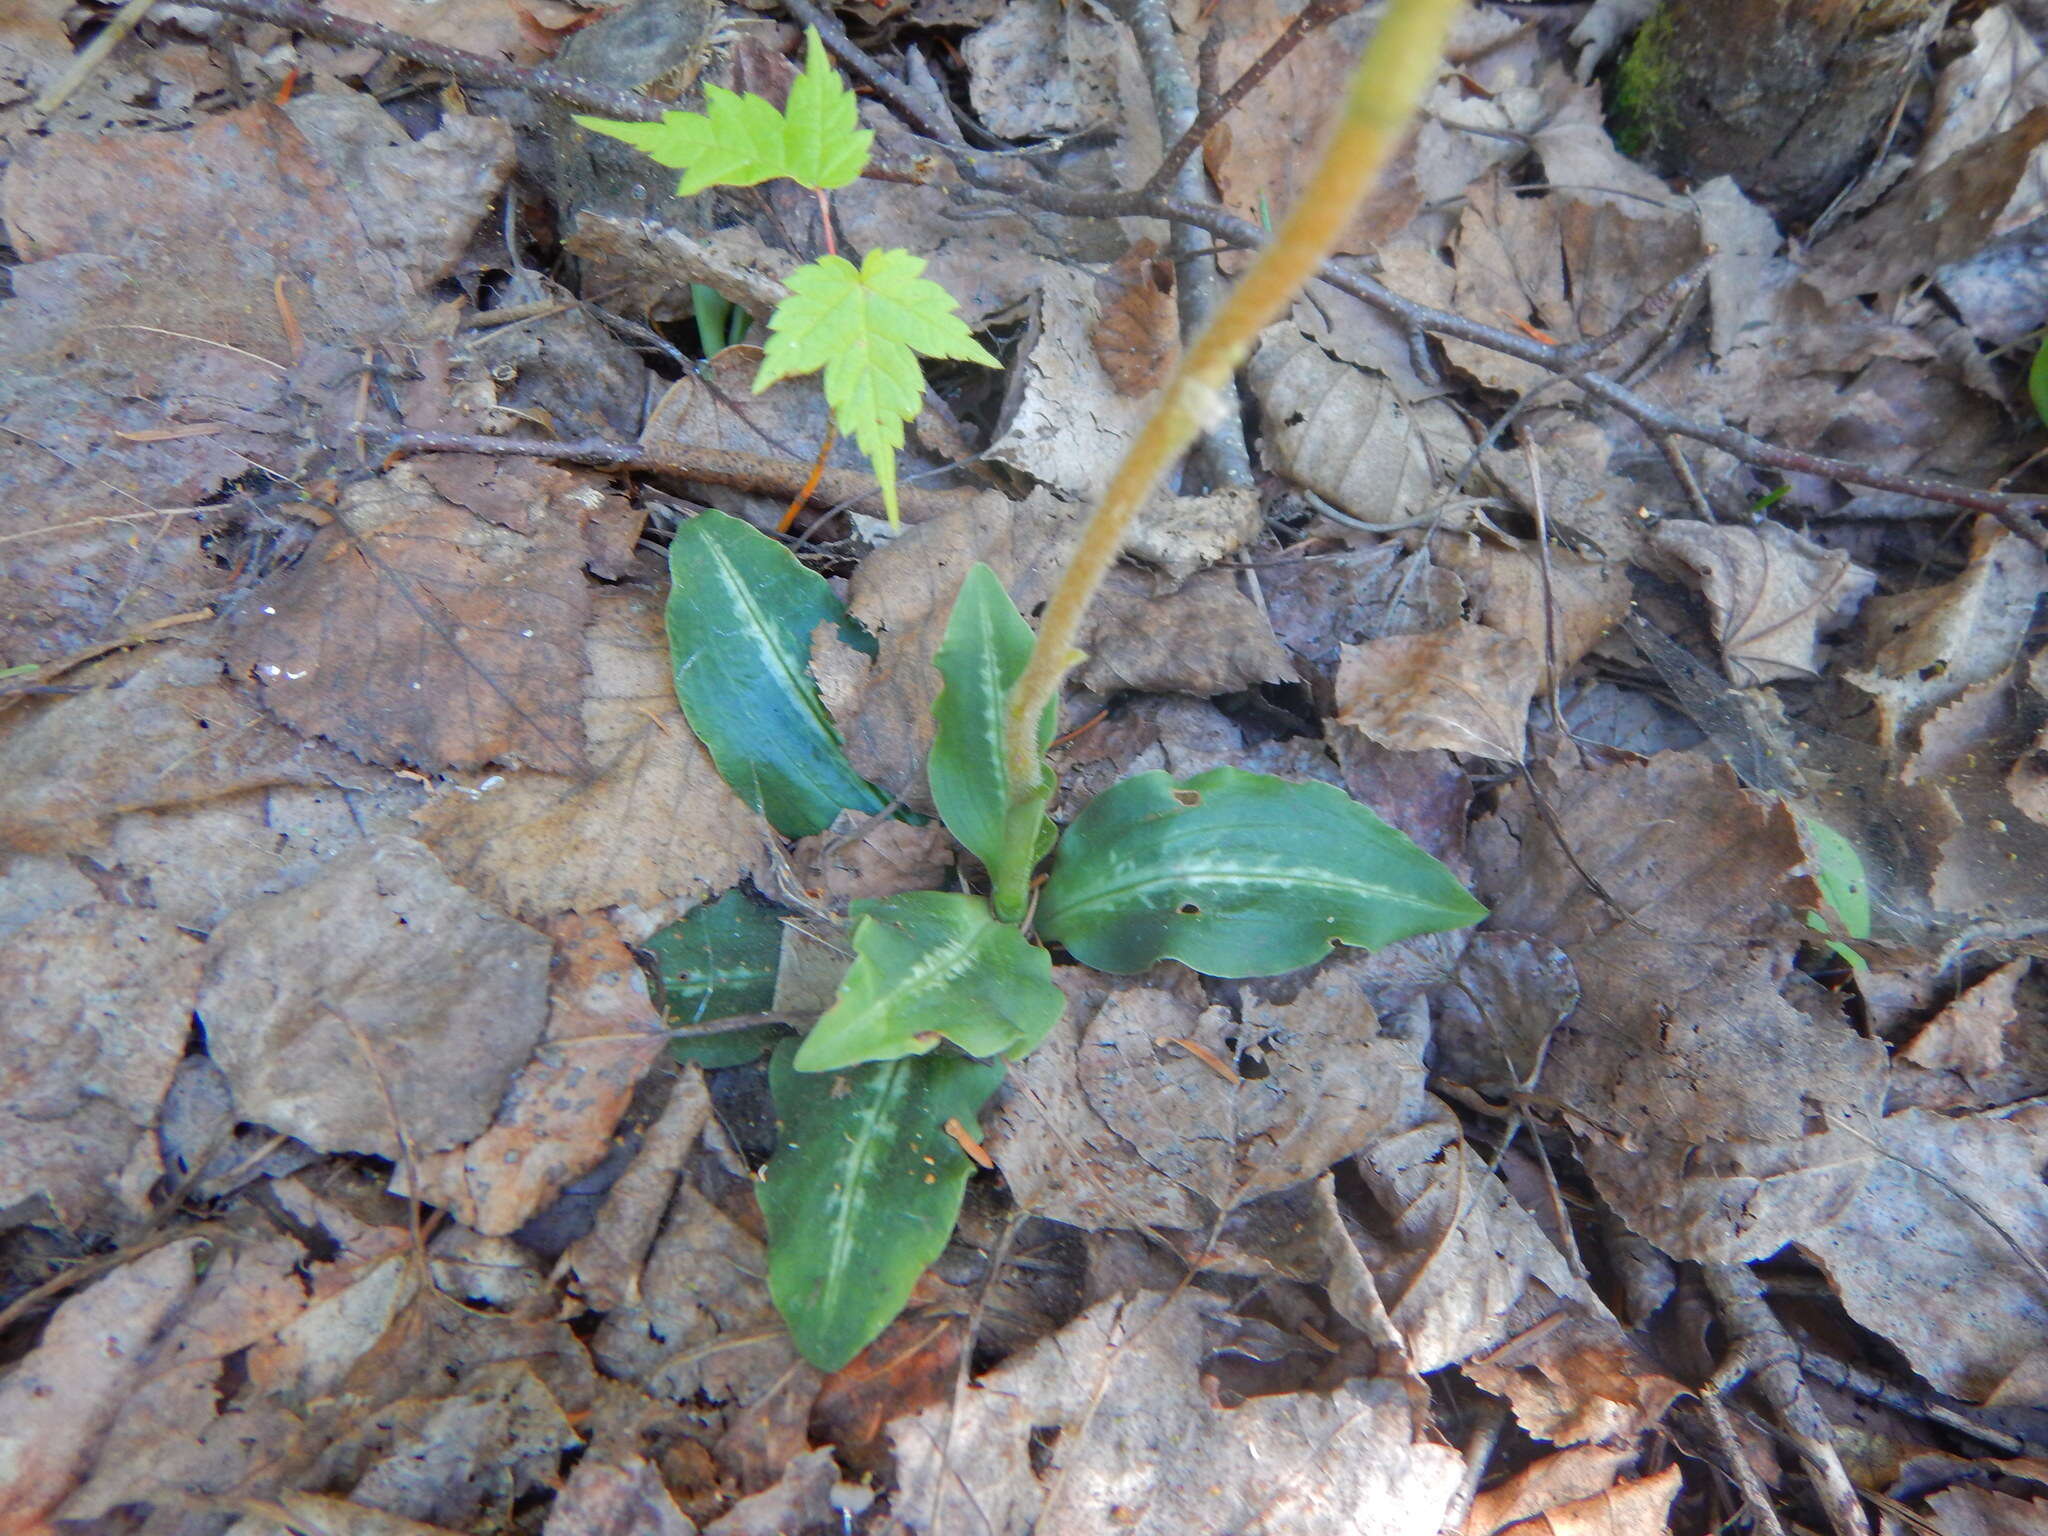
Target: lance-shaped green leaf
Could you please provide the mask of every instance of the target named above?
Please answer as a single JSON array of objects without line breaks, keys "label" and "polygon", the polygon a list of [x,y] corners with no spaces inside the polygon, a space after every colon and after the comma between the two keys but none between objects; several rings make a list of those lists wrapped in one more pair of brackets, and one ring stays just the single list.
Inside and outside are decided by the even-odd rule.
[{"label": "lance-shaped green leaf", "polygon": [[678,527],[670,550],[671,590],[665,617],[676,689],[685,716],[728,784],[787,837],[807,835],[828,827],[842,808],[868,813],[884,808],[888,798],[854,772],[809,670],[810,635],[822,623],[847,626],[847,611],[825,582],[774,540],[727,514],[709,510]]},{"label": "lance-shaped green leaf", "polygon": [[1327,783],[1296,783],[1223,766],[1176,783],[1161,771],[1126,778],[1093,800],[1066,831],[1038,910],[1037,929],[1096,970],[1133,974],[1170,957],[1210,976],[1239,977],[1279,973],[1313,963],[1339,944],[1377,948],[1414,935],[1465,926],[1487,915],[1445,867],[1367,809]]},{"label": "lance-shaped green leaf", "polygon": [[[959,590],[935,664],[946,681],[933,706],[936,729],[927,764],[932,797],[945,826],[990,870],[994,911],[1006,921],[1020,921],[1025,913],[1030,873],[1051,849],[1058,832],[1044,812],[1056,785],[1049,767],[1043,768],[1039,782],[1020,795],[1011,780],[1004,740],[1008,695],[1028,662],[1035,636],[990,568],[977,562]],[[1040,724],[1040,751],[1050,748],[1056,707],[1049,701]]]},{"label": "lance-shaped green leaf", "polygon": [[[765,1012],[773,1006],[783,930],[779,917],[735,888],[648,937],[644,946],[656,959],[666,1020],[674,1028],[688,1028],[735,1015]],[[721,1034],[674,1039],[670,1049],[677,1060],[711,1068],[742,1064],[762,1056],[786,1031],[774,1024],[744,1026]]]},{"label": "lance-shaped green leaf", "polygon": [[796,1071],[794,1041],[779,1047],[771,1065],[771,1089],[780,1123],[780,1148],[764,1169],[756,1193],[768,1228],[770,1293],[804,1358],[828,1372],[842,1367],[898,1315],[920,1274],[943,1250],[955,1224],[971,1162],[945,1128],[950,1120],[969,1136],[980,1137],[977,1112],[1003,1077],[1004,1065],[947,1055],[908,1057],[828,1075]]},{"label": "lance-shaped green leaf", "polygon": [[999,361],[974,340],[946,289],[920,275],[926,263],[906,250],[870,249],[859,268],[837,255],[824,256],[788,274],[788,295],[769,316],[769,335],[752,389],[758,394],[779,380],[824,369],[824,393],[840,432],[854,439],[873,466],[892,528],[899,520],[894,456],[904,442],[904,426],[921,410],[924,384],[919,355],[1000,366]]},{"label": "lance-shaped green leaf", "polygon": [[1018,1058],[1036,1045],[1060,1018],[1065,996],[1051,978],[1051,957],[1010,925],[996,921],[981,898],[956,893],[912,892],[877,901],[852,903],[854,960],[833,1004],[812,1029],[794,1058],[797,1071],[820,1072],[931,1051],[948,1039],[972,1056]]},{"label": "lance-shaped green leaf", "polygon": [[668,111],[656,122],[619,121],[587,116],[574,118],[580,126],[634,146],[665,167],[685,170],[677,194],[689,197],[714,186],[748,186],[784,177],[816,191],[842,187],[857,179],[866,165],[874,133],[859,126],[857,99],[833,69],[816,29],[806,28],[806,69],[793,80],[783,112],[761,96],[736,94],[712,83],[705,86],[705,113]]}]

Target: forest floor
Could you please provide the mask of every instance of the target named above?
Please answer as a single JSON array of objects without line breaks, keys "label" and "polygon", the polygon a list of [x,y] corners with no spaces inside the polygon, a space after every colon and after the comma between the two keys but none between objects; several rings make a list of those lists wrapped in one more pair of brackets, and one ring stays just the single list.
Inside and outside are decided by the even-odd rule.
[{"label": "forest floor", "polygon": [[[2048,673],[2041,419],[2027,383],[2048,311],[2048,79],[2040,5],[1959,7],[1862,178],[1819,223],[1785,229],[1732,182],[1667,179],[1615,148],[1594,43],[1618,5],[1474,4],[1400,160],[1316,285],[1260,338],[1230,413],[1148,514],[1096,611],[1059,719],[1057,822],[1126,773],[1230,766],[1341,787],[1450,867],[1491,910],[1486,922],[1254,982],[1056,966],[1067,1014],[990,1101],[958,1231],[893,1326],[829,1375],[800,1358],[770,1298],[755,1175],[778,1141],[761,1054],[780,1026],[705,1046],[674,925],[713,909],[767,934],[752,1013],[803,1019],[843,970],[848,903],[977,879],[935,823],[862,817],[784,838],[722,780],[677,707],[662,619],[673,531],[709,507],[782,535],[868,632],[872,656],[819,638],[812,667],[854,768],[896,802],[926,812],[933,655],[960,580],[984,561],[1032,615],[1211,292],[1290,202],[1377,9],[1317,8],[1295,36],[1285,0],[864,0],[841,18],[882,79],[861,105],[890,173],[831,194],[839,250],[910,249],[1004,366],[939,366],[901,459],[905,528],[893,531],[811,377],[751,393],[759,348],[697,333],[693,282],[759,317],[825,242],[817,198],[784,182],[679,201],[651,165],[593,151],[537,65],[630,90],[693,74],[773,90],[811,8],[666,6],[652,32],[611,37],[569,0],[344,0],[335,14],[511,66],[495,79],[407,60],[299,10],[266,22],[168,0],[67,81],[112,6],[11,0],[0,35],[0,1532],[389,1536],[436,1531],[1347,1536],[1796,1529],[1997,1536],[2048,1529]],[[1284,35],[1293,43],[1161,192],[1161,98],[1213,98]]]}]

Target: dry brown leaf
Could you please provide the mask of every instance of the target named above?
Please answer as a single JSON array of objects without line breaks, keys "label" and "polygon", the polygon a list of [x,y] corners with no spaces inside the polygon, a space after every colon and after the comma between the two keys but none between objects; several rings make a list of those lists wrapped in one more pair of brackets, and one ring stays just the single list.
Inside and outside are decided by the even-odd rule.
[{"label": "dry brown leaf", "polygon": [[124,1209],[141,1214],[161,1169],[151,1128],[189,1038],[201,962],[200,945],[158,912],[97,902],[32,921],[0,942],[0,995],[10,1000],[0,1012],[0,1139],[9,1149],[0,1169],[0,1226],[38,1217],[38,1196],[66,1228],[97,1228]]},{"label": "dry brown leaf", "polygon": [[444,769],[510,761],[557,773],[580,772],[585,762],[580,704],[584,667],[580,639],[590,612],[590,590],[583,574],[582,507],[572,494],[559,496],[526,535],[486,521],[445,501],[415,468],[400,464],[386,475],[350,486],[336,515],[298,564],[257,589],[238,610],[230,668],[258,685],[265,708],[300,731],[326,737],[366,760]]},{"label": "dry brown leaf", "polygon": [[721,779],[677,708],[658,599],[642,589],[620,588],[599,594],[589,631],[581,638],[589,659],[581,719],[597,772],[583,781],[533,774],[522,774],[472,799],[445,795],[420,814],[422,834],[460,877],[521,916],[537,918],[565,910],[587,911],[625,902],[650,905],[673,896],[699,898],[725,890],[766,860],[768,828]]},{"label": "dry brown leaf", "polygon": [[[1293,207],[1303,191],[1312,158],[1302,147],[1318,141],[1334,104],[1341,100],[1349,73],[1370,35],[1369,17],[1355,12],[1309,34],[1230,115],[1228,138],[1211,144],[1206,158],[1223,202],[1241,217],[1258,220],[1263,212]],[[1426,195],[1420,186],[1415,135],[1409,135],[1377,189],[1350,222],[1337,249],[1348,254],[1370,250],[1407,223],[1422,206]],[[1222,0],[1206,14],[1211,34],[1223,40],[1216,52],[1217,79],[1233,80],[1267,49],[1292,17],[1293,9],[1274,0]],[[1453,196],[1460,188],[1452,186],[1441,195]]]},{"label": "dry brown leaf", "polygon": [[830,830],[799,840],[788,856],[800,886],[807,892],[822,893],[825,904],[842,913],[851,901],[880,899],[907,892],[945,887],[956,860],[956,846],[942,825],[933,821],[917,827],[892,818],[878,821],[852,812],[842,812]]},{"label": "dry brown leaf", "polygon": [[1876,209],[1819,244],[1813,252],[1808,280],[1835,304],[1862,293],[1892,291],[1912,278],[1970,256],[1988,239],[2024,173],[2035,148],[2048,138],[2048,108],[2038,107],[1966,154],[1958,154],[1897,186]]},{"label": "dry brown leaf", "polygon": [[1098,1536],[1109,1529],[1145,1536],[1191,1531],[1258,1529],[1265,1536],[1433,1536],[1461,1470],[1457,1452],[1416,1437],[1410,1399],[1401,1384],[1387,1379],[1347,1384],[1333,1393],[1256,1397],[1228,1411],[1212,1405],[1199,1384],[1200,1361],[1223,1337],[1213,1316],[1219,1303],[1195,1290],[1149,1295],[1100,1302],[1060,1332],[999,1366],[959,1400],[898,1421],[891,1431],[901,1478],[896,1513],[917,1536],[976,1529],[992,1536]]},{"label": "dry brown leaf", "polygon": [[1555,1032],[1537,1091],[1555,1099],[1581,1136],[1585,1164],[1606,1199],[1637,1232],[1675,1256],[1736,1263],[1766,1255],[1837,1214],[1864,1180],[1871,1153],[1854,1128],[1871,1123],[1885,1089],[1884,1047],[1851,1031],[1834,1005],[1802,996],[1805,1012],[1784,997],[1794,946],[1770,941],[1818,903],[1792,816],[1782,803],[1741,790],[1729,770],[1691,754],[1667,752],[1654,759],[1542,774],[1539,781],[1580,868],[1602,883],[1627,919],[1592,892],[1519,788],[1475,838],[1482,864],[1509,872],[1482,876],[1482,896],[1497,888],[1493,923],[1556,943],[1569,956],[1583,989],[1579,1008]]},{"label": "dry brown leaf", "polygon": [[2017,658],[2041,590],[2048,585],[2048,564],[2041,552],[1986,515],[1976,520],[1966,569],[1952,581],[1911,592],[1873,599],[1865,608],[1864,627],[1870,639],[1870,667],[1842,673],[1847,680],[1877,699],[1886,747],[1903,747],[1906,732],[1939,706],[1960,697],[1970,686],[1999,677]]},{"label": "dry brown leaf", "polygon": [[742,1409],[773,1390],[798,1359],[765,1287],[766,1249],[760,1237],[740,1226],[686,1181],[677,1187],[666,1225],[641,1271],[639,1303],[606,1314],[591,1342],[591,1355],[607,1376],[674,1403],[696,1399],[714,1406],[706,1414],[714,1434],[729,1428]]},{"label": "dry brown leaf", "polygon": [[1463,1527],[1464,1536],[1488,1536],[1513,1523],[1598,1493],[1614,1485],[1618,1472],[1636,1458],[1633,1446],[1576,1445],[1543,1457],[1497,1484],[1478,1493]]},{"label": "dry brown leaf", "polygon": [[641,1303],[640,1270],[655,1240],[674,1189],[679,1170],[713,1113],[701,1068],[683,1064],[668,1102],[660,1117],[645,1132],[639,1151],[605,1196],[589,1231],[569,1245],[556,1272],[573,1276],[573,1288],[593,1311],[606,1312]]},{"label": "dry brown leaf", "polygon": [[696,1536],[697,1527],[677,1508],[655,1467],[638,1456],[626,1456],[616,1465],[586,1456],[577,1465],[551,1506],[541,1536],[612,1536],[628,1530],[639,1536]]},{"label": "dry brown leaf", "polygon": [[799,1452],[784,1462],[773,1485],[736,1502],[731,1509],[704,1528],[704,1536],[782,1536],[788,1532],[826,1528],[837,1521],[829,1495],[839,1478],[834,1447],[829,1445]]},{"label": "dry brown leaf", "polygon": [[88,1475],[108,1430],[141,1379],[157,1369],[150,1349],[188,1306],[196,1286],[197,1262],[209,1246],[200,1238],[174,1241],[119,1268],[58,1308],[36,1348],[0,1381],[0,1499],[0,1530],[27,1532],[50,1529],[44,1523]]},{"label": "dry brown leaf", "polygon": [[1093,1109],[1153,1168],[1199,1196],[1211,1208],[1224,1208],[1307,1181],[1402,1123],[1422,1068],[1409,1045],[1379,1037],[1378,1021],[1358,984],[1341,969],[1311,979],[1294,1003],[1273,1006],[1246,999],[1242,1024],[1218,1006],[1191,1016],[1184,1003],[1162,991],[1132,988],[1112,993],[1089,1022],[1080,1040],[1079,1082]]},{"label": "dry brown leaf", "polygon": [[1179,582],[1246,547],[1260,537],[1265,527],[1264,509],[1257,491],[1250,488],[1227,488],[1198,496],[1156,495],[1137,519],[1125,541],[1123,555],[1159,568],[1170,581]]},{"label": "dry brown leaf", "polygon": [[1552,943],[1491,926],[1471,937],[1460,958],[1455,976],[1436,992],[1432,1059],[1440,1072],[1458,1082],[1496,1096],[1520,1086],[1539,1067],[1553,1031],[1577,1008],[1581,989],[1569,957]]},{"label": "dry brown leaf", "polygon": [[[336,1391],[363,1353],[377,1344],[410,1293],[404,1227],[370,1227],[287,1178],[268,1185],[285,1219],[326,1234],[333,1248],[314,1256],[294,1238],[275,1236],[214,1249],[207,1264],[195,1267],[186,1244],[172,1245],[198,1282],[178,1314],[158,1330],[146,1369],[118,1403],[83,1484],[64,1505],[64,1517],[90,1521],[121,1505],[147,1505],[174,1489],[185,1495],[234,1494],[265,1497],[320,1443],[306,1420],[306,1405]],[[429,1372],[446,1362],[421,1360]]]},{"label": "dry brown leaf", "polygon": [[1626,613],[1634,593],[1622,561],[1598,560],[1561,547],[1550,548],[1546,558],[1533,546],[1472,536],[1438,540],[1432,546],[1436,560],[1463,580],[1473,617],[1488,627],[1522,639],[1542,658],[1554,653],[1559,681]]},{"label": "dry brown leaf", "polygon": [[1127,96],[1120,90],[1119,61],[1131,49],[1127,35],[1107,18],[1069,12],[1052,0],[1015,0],[970,34],[961,47],[969,72],[969,97],[978,119],[992,132],[1011,138],[1032,138],[1119,123]]},{"label": "dry brown leaf", "polygon": [[663,1051],[663,1019],[649,997],[646,977],[608,918],[567,914],[541,925],[555,946],[547,1024],[542,1045],[514,1080],[489,1130],[463,1147],[417,1156],[417,1191],[406,1161],[394,1169],[393,1193],[414,1194],[485,1236],[511,1234],[538,1213],[572,1181],[596,1166],[610,1149],[612,1134],[639,1081]]},{"label": "dry brown leaf", "polygon": [[1336,685],[1338,723],[1354,727],[1382,746],[1405,751],[1440,749],[1472,753],[1503,761],[1522,762],[1529,705],[1541,680],[1541,653],[1523,640],[1479,624],[1461,623],[1432,633],[1401,635],[1343,647]]},{"label": "dry brown leaf", "polygon": [[1290,322],[1268,327],[1247,367],[1246,379],[1267,420],[1267,450],[1273,468],[1359,520],[1375,525],[1399,527],[1423,516],[1437,488],[1459,469],[1471,449],[1470,435],[1444,400],[1404,401],[1390,378],[1335,361]]},{"label": "dry brown leaf", "polygon": [[1461,1364],[1462,1373],[1483,1390],[1508,1400],[1518,1424],[1534,1438],[1559,1446],[1629,1442],[1659,1423],[1674,1400],[1688,1389],[1662,1372],[1605,1308],[1556,1297],[1541,1280],[1531,1279],[1518,1302],[1498,1323],[1507,1342]]},{"label": "dry brown leaf", "polygon": [[1507,1527],[1507,1532],[1522,1536],[1666,1536],[1671,1503],[1681,1487],[1681,1469],[1674,1464],[1652,1476],[1628,1482],[1549,1510],[1535,1518]]},{"label": "dry brown leaf", "polygon": [[1082,644],[1087,657],[1077,675],[1083,687],[1106,696],[1123,691],[1186,693],[1205,697],[1240,691],[1263,683],[1296,681],[1296,675],[1263,610],[1240,590],[1230,572],[1201,571],[1173,592],[1154,595],[1141,574],[1113,569],[1096,600]]},{"label": "dry brown leaf", "polygon": [[1400,1114],[1382,1119],[1352,1162],[1376,1206],[1376,1219],[1349,1230],[1370,1269],[1387,1314],[1403,1341],[1412,1370],[1424,1373],[1471,1358],[1506,1342],[1508,1320],[1520,1298],[1539,1293],[1554,1300],[1559,1310],[1598,1313],[1605,1309],[1574,1276],[1564,1258],[1475,1150],[1465,1144],[1456,1115],[1424,1090],[1420,1060],[1409,1050]]},{"label": "dry brown leaf", "polygon": [[1390,540],[1337,552],[1327,559],[1306,560],[1261,572],[1261,584],[1275,631],[1300,664],[1327,685],[1338,667],[1340,646],[1394,635],[1441,629],[1459,618],[1468,593],[1457,574],[1423,555],[1404,556],[1399,544]]},{"label": "dry brown leaf", "polygon": [[2009,1042],[2018,1068],[2029,1066],[2026,1036],[2036,1032],[2022,1028],[2016,995],[2033,962],[2025,957],[2000,967],[1966,990],[1894,1054],[1890,1108],[1909,1106],[1933,1110],[1976,1109],[2004,1103],[2022,1095],[1987,1098],[1984,1093],[2008,1065]]},{"label": "dry brown leaf", "polygon": [[343,752],[287,731],[258,708],[247,691],[230,686],[217,659],[181,643],[115,657],[67,680],[85,691],[51,701],[12,723],[0,742],[0,846],[15,851],[84,851],[98,844],[112,818],[125,812],[189,806],[246,790],[281,784],[328,785],[373,777]]},{"label": "dry brown leaf", "polygon": [[1099,362],[1119,393],[1135,396],[1149,393],[1162,384],[1179,355],[1179,326],[1172,261],[1162,257],[1157,242],[1147,237],[1137,241],[1095,281],[1099,313],[1090,338]]},{"label": "dry brown leaf", "polygon": [[1193,1229],[1205,1220],[1201,1202],[1189,1189],[1160,1172],[1108,1123],[1083,1089],[1081,1057],[1084,1032],[1110,996],[1120,997],[1126,1013],[1171,1010],[1185,1023],[1194,1020],[1200,1006],[1186,999],[1161,1005],[1129,996],[1147,989],[1115,983],[1082,967],[1061,966],[1053,974],[1069,997],[1065,1013],[1042,1043],[1013,1067],[984,1120],[986,1144],[1019,1206],[1036,1215],[1093,1230],[1117,1227]]},{"label": "dry brown leaf", "polygon": [[[11,271],[14,292],[0,316],[0,501],[10,508],[9,543],[0,570],[0,656],[11,662],[49,660],[207,606],[229,586],[229,572],[206,551],[209,521],[190,512],[254,463],[293,465],[314,428],[305,418],[309,404],[350,411],[363,342],[393,343],[419,327],[409,282],[369,241],[340,183],[282,111],[267,105],[218,114],[181,133],[154,109],[147,130],[39,135],[23,143],[8,174],[8,231],[24,263]],[[161,430],[204,424],[222,427],[211,435],[162,438]],[[279,282],[297,324],[297,343],[278,306]]]},{"label": "dry brown leaf", "polygon": [[[1875,1124],[1871,1166],[1860,1190],[1830,1225],[1798,1235],[1799,1246],[1822,1267],[1851,1316],[1898,1347],[1919,1373],[1941,1391],[1970,1402],[1982,1401],[2048,1357],[2048,1275],[2039,1256],[2048,1251],[2048,1195],[2040,1177],[2048,1158],[2048,1114],[2039,1105],[1953,1117],[1912,1108]],[[2038,1390],[2027,1407],[2048,1406]]]},{"label": "dry brown leaf", "polygon": [[1651,533],[1651,546],[1697,573],[1713,615],[1726,670],[1733,684],[1744,687],[1818,675],[1818,636],[1847,621],[1876,585],[1875,575],[1839,553],[1774,522],[1752,528],[1666,520]]},{"label": "dry brown leaf", "polygon": [[2036,1536],[2048,1523],[2048,1498],[2023,1498],[1998,1490],[1960,1483],[1930,1495],[1927,1501],[1944,1536]]},{"label": "dry brown leaf", "polygon": [[350,1491],[355,1500],[402,1517],[453,1531],[472,1531],[508,1518],[516,1497],[548,1482],[533,1469],[582,1444],[560,1402],[531,1365],[516,1359],[481,1364],[450,1390],[439,1384],[378,1408],[373,1430],[346,1438],[323,1458],[330,1466],[369,1463]]},{"label": "dry brown leaf", "polygon": [[[373,249],[386,253],[414,291],[424,294],[456,272],[482,217],[500,193],[517,157],[511,124],[490,115],[447,113],[433,130],[415,140],[371,94],[351,92],[314,92],[297,94],[284,109],[322,160],[335,171]],[[474,35],[463,46],[476,46]]]},{"label": "dry brown leaf", "polygon": [[213,930],[199,1003],[211,1053],[232,1081],[242,1117],[288,1132],[318,1149],[364,1151],[396,1161],[402,1156],[391,1105],[413,1156],[472,1141],[487,1129],[516,1073],[539,1040],[547,1018],[549,942],[454,885],[427,847],[395,837],[335,864],[304,886],[241,908]]}]

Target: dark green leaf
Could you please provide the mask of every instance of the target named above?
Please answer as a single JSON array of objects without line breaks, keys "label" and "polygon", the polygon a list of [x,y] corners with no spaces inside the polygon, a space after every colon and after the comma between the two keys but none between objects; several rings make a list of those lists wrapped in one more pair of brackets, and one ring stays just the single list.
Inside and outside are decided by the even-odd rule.
[{"label": "dark green leaf", "polygon": [[980,897],[952,893],[913,892],[878,901],[852,904],[858,920],[852,935],[856,958],[840,986],[836,1001],[811,1030],[794,1060],[798,1071],[819,1072],[932,1051],[942,1040],[950,1040],[972,1056],[1017,1058],[1035,1046],[1061,1017],[1065,995],[1052,980],[1050,957],[1013,927],[995,920]]},{"label": "dark green leaf", "polygon": [[810,636],[820,623],[847,624],[846,610],[826,583],[774,540],[727,514],[709,510],[678,527],[670,550],[671,588],[666,617],[676,689],[683,712],[728,784],[787,837],[807,835],[827,828],[842,808],[871,813],[885,807],[888,798],[854,772],[809,671]]},{"label": "dark green leaf", "polygon": [[[783,927],[776,916],[735,887],[648,938],[644,946],[656,959],[662,990],[662,1002],[668,1025],[681,1029],[732,1015],[765,1012],[773,1006]],[[786,1031],[778,1025],[745,1026],[722,1034],[673,1040],[670,1047],[676,1059],[709,1068],[737,1065],[761,1057]]]},{"label": "dark green leaf", "polygon": [[2030,396],[2038,417],[2044,425],[2048,425],[2048,337],[2044,337],[2037,350],[2029,370],[2028,380]]},{"label": "dark green leaf", "polygon": [[1338,943],[1377,948],[1411,936],[1465,926],[1487,915],[1446,868],[1363,806],[1326,783],[1295,783],[1231,768],[1216,768],[1176,784],[1163,772],[1147,772],[1122,781],[1092,801],[1067,830],[1041,900],[1036,926],[1090,967],[1131,974],[1171,957],[1211,976],[1236,977],[1279,973],[1313,963]]},{"label": "dark green leaf", "polygon": [[[1008,697],[1029,658],[1035,637],[989,566],[976,563],[959,590],[935,664],[946,681],[933,706],[936,729],[927,765],[932,797],[946,826],[990,871],[995,911],[1008,922],[1021,920],[1027,903],[1030,874],[1051,848],[1058,833],[1044,813],[1055,784],[1048,767],[1026,798],[1017,798],[1003,745]],[[1049,701],[1040,726],[1041,752],[1051,744],[1056,709]]]},{"label": "dark green leaf", "polygon": [[825,1371],[838,1370],[881,1331],[903,1307],[918,1277],[947,1245],[973,1165],[944,1128],[949,1118],[978,1139],[977,1112],[1003,1077],[1003,1065],[947,1055],[917,1056],[825,1075],[796,1071],[794,1041],[779,1047],[771,1065],[771,1088],[780,1122],[780,1148],[763,1171],[756,1193],[768,1230],[770,1292],[803,1356]]}]

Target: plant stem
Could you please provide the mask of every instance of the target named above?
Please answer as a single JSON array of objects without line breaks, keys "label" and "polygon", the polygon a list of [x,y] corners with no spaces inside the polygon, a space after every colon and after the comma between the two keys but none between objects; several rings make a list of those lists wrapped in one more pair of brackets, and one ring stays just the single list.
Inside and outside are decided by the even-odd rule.
[{"label": "plant stem", "polygon": [[1462,0],[1394,0],[1351,79],[1339,120],[1307,185],[1276,235],[1187,350],[1082,533],[1042,619],[1032,655],[1010,698],[1005,745],[1013,785],[1039,783],[1036,722],[1081,654],[1074,647],[1087,607],[1121,550],[1130,525],[1213,412],[1215,396],[1249,352],[1260,330],[1282,314],[1334,248],[1388,161],[1423,92],[1435,78],[1447,33]]}]

